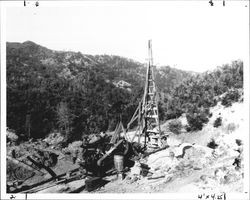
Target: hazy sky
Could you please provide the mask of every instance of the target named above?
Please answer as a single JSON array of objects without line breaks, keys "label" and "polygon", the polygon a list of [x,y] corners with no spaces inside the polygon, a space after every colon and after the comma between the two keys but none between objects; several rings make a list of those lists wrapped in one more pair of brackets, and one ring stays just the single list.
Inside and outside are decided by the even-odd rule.
[{"label": "hazy sky", "polygon": [[118,55],[134,59],[141,62],[145,62],[147,57],[147,40],[152,39],[154,62],[157,65],[168,65],[186,70],[201,71],[214,68],[219,65],[230,62],[235,59],[243,59],[248,54],[247,50],[249,43],[249,23],[248,18],[249,6],[248,2],[232,2],[226,1],[226,6],[222,7],[222,2],[215,1],[215,7],[210,7],[207,1],[190,1],[186,2],[178,1],[177,2],[171,1],[136,1],[138,2],[127,1],[109,2],[105,1],[97,2],[78,2],[77,6],[66,5],[67,1],[60,5],[41,1],[39,7],[32,6],[26,7],[9,7],[6,11],[6,40],[13,42],[23,42],[27,40],[33,41],[41,45],[54,50],[66,50],[79,51],[85,54],[109,54]]}]

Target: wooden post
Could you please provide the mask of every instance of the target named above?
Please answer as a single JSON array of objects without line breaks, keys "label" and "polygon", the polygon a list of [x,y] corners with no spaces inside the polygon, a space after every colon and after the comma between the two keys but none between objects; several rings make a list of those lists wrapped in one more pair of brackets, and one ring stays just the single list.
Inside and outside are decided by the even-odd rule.
[{"label": "wooden post", "polygon": [[139,102],[139,106],[138,117],[138,124],[139,130],[138,139],[138,143],[140,143],[141,131],[141,123],[140,125],[141,121],[141,102]]},{"label": "wooden post", "polygon": [[31,128],[30,119],[31,115],[30,114],[26,114],[26,121],[25,126],[25,130],[27,133],[29,140],[31,137],[31,133],[30,132]]}]

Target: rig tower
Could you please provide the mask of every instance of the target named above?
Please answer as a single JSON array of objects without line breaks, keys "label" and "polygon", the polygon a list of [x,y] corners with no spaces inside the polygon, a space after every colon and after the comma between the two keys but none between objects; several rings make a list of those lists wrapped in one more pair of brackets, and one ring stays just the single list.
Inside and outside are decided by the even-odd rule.
[{"label": "rig tower", "polygon": [[159,147],[160,137],[161,130],[160,129],[159,119],[158,102],[158,94],[156,89],[155,78],[155,67],[153,64],[152,46],[152,42],[150,39],[148,42],[148,57],[147,70],[145,88],[144,93],[141,110],[142,122],[142,132],[145,136],[145,140],[144,140],[148,147],[157,148]]}]

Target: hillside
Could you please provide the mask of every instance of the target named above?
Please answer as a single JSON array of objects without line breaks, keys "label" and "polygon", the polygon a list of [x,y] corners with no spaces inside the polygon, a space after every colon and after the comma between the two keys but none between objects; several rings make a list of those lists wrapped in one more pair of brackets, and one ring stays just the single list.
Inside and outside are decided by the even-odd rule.
[{"label": "hillside", "polygon": [[[146,69],[144,64],[125,58],[119,56],[99,55],[86,55],[79,52],[74,52],[54,51],[41,46],[30,41],[22,43],[7,43],[7,121],[7,126],[15,131],[19,134],[29,135],[36,138],[43,137],[54,130],[59,130],[68,136],[74,134],[74,138],[80,138],[82,134],[87,134],[91,132],[97,133],[103,131],[114,129],[116,124],[121,117],[124,125],[129,121],[141,98],[143,93]],[[175,69],[168,66],[164,67],[163,66],[156,69],[156,75],[157,85],[161,95],[162,102],[165,97],[169,96],[170,92],[184,80],[191,76],[191,73]],[[117,86],[119,82],[127,84],[126,88]]]}]

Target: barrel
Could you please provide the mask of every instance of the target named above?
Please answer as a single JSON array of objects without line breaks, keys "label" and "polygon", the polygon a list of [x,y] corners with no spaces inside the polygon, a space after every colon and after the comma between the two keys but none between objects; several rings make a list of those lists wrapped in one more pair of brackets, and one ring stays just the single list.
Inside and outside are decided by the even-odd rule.
[{"label": "barrel", "polygon": [[120,155],[114,155],[114,164],[115,168],[118,172],[122,172],[124,167],[124,156]]}]

